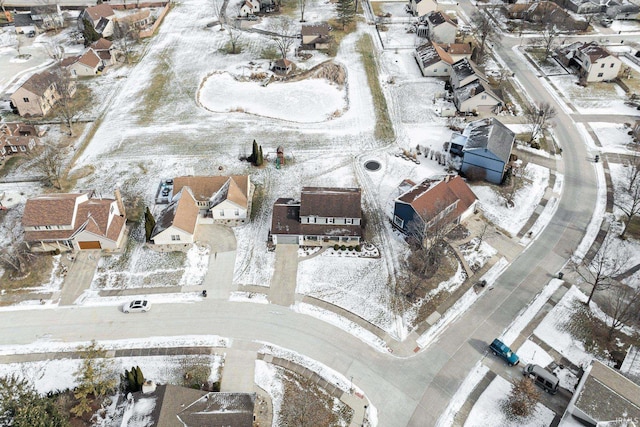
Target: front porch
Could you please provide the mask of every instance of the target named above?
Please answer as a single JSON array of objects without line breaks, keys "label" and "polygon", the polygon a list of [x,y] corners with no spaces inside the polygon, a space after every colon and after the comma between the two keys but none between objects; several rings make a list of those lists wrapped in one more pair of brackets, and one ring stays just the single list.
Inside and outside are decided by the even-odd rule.
[{"label": "front porch", "polygon": [[361,238],[358,236],[310,236],[303,236],[300,240],[300,246],[320,246],[324,247],[333,246],[337,244],[339,245],[352,246],[359,245]]},{"label": "front porch", "polygon": [[38,253],[43,253],[54,252],[57,250],[62,253],[67,252],[73,252],[74,248],[72,242],[68,240],[59,240],[55,241],[48,241],[26,242],[25,243],[27,247],[31,252]]}]

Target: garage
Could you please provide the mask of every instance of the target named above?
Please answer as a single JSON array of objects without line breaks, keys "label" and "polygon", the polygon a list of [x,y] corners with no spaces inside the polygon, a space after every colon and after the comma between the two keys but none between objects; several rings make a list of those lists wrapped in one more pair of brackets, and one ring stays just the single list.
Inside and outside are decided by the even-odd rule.
[{"label": "garage", "polygon": [[101,249],[101,245],[99,241],[84,241],[78,243],[81,250],[92,249]]},{"label": "garage", "polygon": [[276,242],[276,244],[293,244],[297,245],[298,243],[298,235],[277,235]]}]

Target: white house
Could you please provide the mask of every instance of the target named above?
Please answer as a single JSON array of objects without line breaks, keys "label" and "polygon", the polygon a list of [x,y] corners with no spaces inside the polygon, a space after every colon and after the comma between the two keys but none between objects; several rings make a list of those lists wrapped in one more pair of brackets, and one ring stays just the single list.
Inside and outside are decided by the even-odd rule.
[{"label": "white house", "polygon": [[96,32],[102,35],[102,37],[109,37],[113,35],[114,28],[115,14],[110,5],[104,3],[85,8],[79,16],[78,21],[79,28],[83,30],[85,21],[92,25]]},{"label": "white house", "polygon": [[69,71],[73,77],[84,76],[95,76],[104,66],[101,59],[93,49],[89,48],[83,55],[79,57],[68,66]]},{"label": "white house", "polygon": [[573,60],[577,62],[581,69],[579,76],[587,82],[592,82],[609,81],[615,79],[618,75],[622,66],[622,61],[605,49],[594,42],[590,42],[579,47],[574,51]]},{"label": "white house", "polygon": [[156,244],[186,244],[193,243],[197,225],[199,208],[193,194],[189,188],[185,188],[177,194],[167,208],[160,214],[151,235],[151,241]]},{"label": "white house", "polygon": [[428,42],[416,48],[414,55],[423,76],[428,77],[445,77],[450,75],[453,62],[451,56],[435,43]]},{"label": "white house", "polygon": [[433,11],[426,15],[426,21],[428,28],[429,39],[433,42],[440,43],[454,43],[456,40],[457,28],[457,24],[452,21],[447,15],[439,11]]},{"label": "white house", "polygon": [[261,5],[260,0],[245,0],[242,4],[239,10],[239,17],[245,17],[260,12],[260,7]]}]

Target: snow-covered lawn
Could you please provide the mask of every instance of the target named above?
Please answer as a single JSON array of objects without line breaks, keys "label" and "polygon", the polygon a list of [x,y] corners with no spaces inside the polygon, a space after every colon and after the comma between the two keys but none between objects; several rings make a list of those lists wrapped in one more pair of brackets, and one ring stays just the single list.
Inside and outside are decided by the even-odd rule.
[{"label": "snow-covered lawn", "polygon": [[637,115],[637,110],[633,107],[624,104],[627,99],[625,91],[618,84],[605,82],[595,83],[591,83],[584,87],[577,84],[578,81],[576,75],[570,75],[566,76],[551,76],[549,78],[558,89],[575,107],[580,114],[610,114]]},{"label": "snow-covered lawn", "polygon": [[[207,78],[199,92],[199,102],[210,111],[217,112],[243,111],[252,114],[297,122],[320,122],[328,120],[334,115],[342,115],[342,110],[346,107],[344,91],[322,79],[311,79],[295,82],[282,83],[278,82],[271,83],[267,86],[262,86],[261,82],[245,81],[239,81],[226,72],[222,74],[214,74]],[[322,96],[317,95],[322,92]]]},{"label": "snow-covered lawn", "polygon": [[485,427],[489,425],[493,427],[538,427],[549,426],[553,420],[555,415],[552,411],[540,403],[536,405],[534,413],[529,417],[525,419],[521,419],[509,420],[503,411],[502,407],[510,392],[512,384],[498,375],[491,383],[482,394],[470,412],[464,427]]},{"label": "snow-covered lawn", "polygon": [[484,241],[480,242],[479,238],[475,238],[459,248],[466,262],[473,271],[476,271],[483,267],[490,258],[497,254],[497,250]]},{"label": "snow-covered lawn", "polygon": [[494,186],[486,185],[471,185],[473,192],[477,195],[480,200],[481,207],[486,217],[499,227],[511,234],[515,236],[526,223],[535,210],[543,196],[548,185],[549,179],[549,170],[541,166],[532,163],[528,163],[525,168],[525,175],[524,184],[516,193],[514,199],[515,208],[511,208],[507,207],[504,197],[497,192]]},{"label": "snow-covered lawn", "polygon": [[597,122],[593,123],[590,123],[590,127],[593,129],[602,145],[602,152],[628,153],[632,145],[639,145],[633,142],[633,137],[627,133],[632,129],[622,124]]}]

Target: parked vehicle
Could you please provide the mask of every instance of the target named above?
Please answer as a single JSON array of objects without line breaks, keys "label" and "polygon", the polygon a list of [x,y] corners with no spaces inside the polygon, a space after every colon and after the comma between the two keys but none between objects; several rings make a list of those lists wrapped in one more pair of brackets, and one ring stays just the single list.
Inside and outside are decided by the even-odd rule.
[{"label": "parked vehicle", "polygon": [[556,394],[558,390],[559,383],[559,379],[555,375],[538,365],[532,364],[528,364],[523,371],[523,375],[529,377],[534,380],[535,384],[543,388],[547,392],[552,394]]},{"label": "parked vehicle", "polygon": [[494,339],[490,345],[490,349],[494,355],[498,356],[507,362],[511,366],[517,365],[519,362],[519,357],[513,352],[511,350],[508,346],[498,339]]},{"label": "parked vehicle", "polygon": [[145,312],[149,311],[151,307],[151,303],[147,300],[135,300],[124,304],[122,309],[124,313],[137,312]]}]

